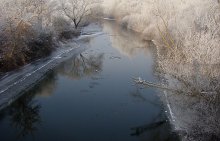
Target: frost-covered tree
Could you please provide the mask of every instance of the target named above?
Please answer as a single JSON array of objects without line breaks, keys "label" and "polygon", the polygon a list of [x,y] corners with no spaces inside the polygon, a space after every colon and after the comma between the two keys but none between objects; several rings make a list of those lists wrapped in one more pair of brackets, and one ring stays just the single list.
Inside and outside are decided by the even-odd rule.
[{"label": "frost-covered tree", "polygon": [[61,0],[61,5],[60,7],[66,17],[68,18],[73,22],[75,29],[77,29],[79,25],[86,16],[90,14],[91,11],[90,11],[93,5],[99,1],[89,0]]}]

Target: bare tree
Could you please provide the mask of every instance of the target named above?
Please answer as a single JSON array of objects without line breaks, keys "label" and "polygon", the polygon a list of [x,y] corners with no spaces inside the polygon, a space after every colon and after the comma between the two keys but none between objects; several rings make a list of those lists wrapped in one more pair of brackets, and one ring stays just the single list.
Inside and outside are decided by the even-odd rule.
[{"label": "bare tree", "polygon": [[64,1],[62,0],[61,5],[61,10],[63,11],[65,16],[69,18],[74,24],[75,29],[77,29],[79,25],[82,21],[84,17],[90,13],[90,10],[93,4],[97,3],[96,2],[92,0],[66,0]]}]

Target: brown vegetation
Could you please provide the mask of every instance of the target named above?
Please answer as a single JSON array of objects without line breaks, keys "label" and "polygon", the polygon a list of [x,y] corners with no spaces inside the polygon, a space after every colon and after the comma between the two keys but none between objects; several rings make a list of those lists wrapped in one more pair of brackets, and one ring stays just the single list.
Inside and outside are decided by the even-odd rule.
[{"label": "brown vegetation", "polygon": [[76,9],[74,11],[74,18],[68,19],[69,18],[68,14],[64,14],[63,13],[69,13],[65,10],[69,10],[69,2],[66,6],[66,3],[64,9],[60,11],[60,6],[57,1],[37,0],[0,0],[1,4],[0,9],[0,73],[6,72],[14,69],[24,65],[39,58],[44,57],[50,54],[56,44],[58,40],[70,39],[80,34],[80,30],[73,29],[73,23],[75,28],[78,28],[85,21],[84,17],[87,16],[91,8],[91,2],[84,0],[82,1],[76,0],[68,1],[73,3],[71,8]]}]

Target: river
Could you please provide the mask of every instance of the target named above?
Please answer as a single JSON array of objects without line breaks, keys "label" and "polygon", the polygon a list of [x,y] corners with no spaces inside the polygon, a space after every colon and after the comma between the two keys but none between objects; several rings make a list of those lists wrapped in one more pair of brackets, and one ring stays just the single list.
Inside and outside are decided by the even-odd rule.
[{"label": "river", "polygon": [[[104,22],[101,24],[92,24],[84,29],[83,36],[73,41],[82,48],[74,54],[69,53],[67,59],[60,63],[56,62],[58,65],[46,73],[47,74],[30,88],[26,90],[19,98],[12,102],[0,112],[0,140],[5,141],[27,140],[46,141],[59,141],[63,140],[68,141],[163,141],[167,140],[172,141],[180,140],[178,136],[173,130],[173,128],[169,121],[169,111],[165,102],[161,102],[161,92],[153,87],[145,88],[135,84],[132,78],[137,77],[141,77],[152,82],[158,83],[158,78],[155,71],[155,45],[150,41],[145,41],[140,38],[138,34],[118,26],[113,22]],[[14,93],[18,93],[12,84],[9,88]],[[32,77],[36,76],[36,74],[28,74]],[[8,94],[13,93],[9,91]]]}]

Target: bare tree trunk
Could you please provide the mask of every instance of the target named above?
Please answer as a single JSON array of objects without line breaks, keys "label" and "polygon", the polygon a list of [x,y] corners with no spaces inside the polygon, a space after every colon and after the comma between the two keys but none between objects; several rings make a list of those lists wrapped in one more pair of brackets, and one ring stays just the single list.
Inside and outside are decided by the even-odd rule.
[{"label": "bare tree trunk", "polygon": [[79,24],[80,23],[77,23],[76,19],[73,20],[74,24],[76,30],[77,29]]}]

